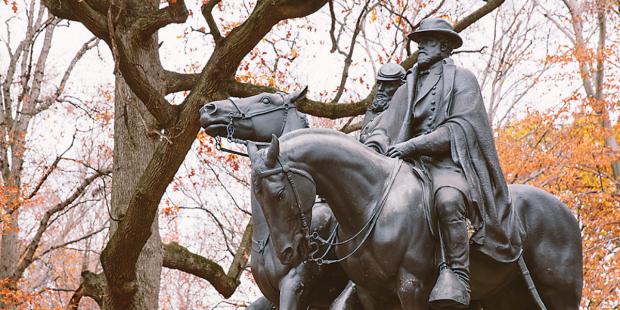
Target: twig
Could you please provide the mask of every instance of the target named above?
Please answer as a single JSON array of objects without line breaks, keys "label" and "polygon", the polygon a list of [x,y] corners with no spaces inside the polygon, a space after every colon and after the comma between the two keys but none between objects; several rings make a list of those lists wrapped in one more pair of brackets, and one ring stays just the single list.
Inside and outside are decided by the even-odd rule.
[{"label": "twig", "polygon": [[488,46],[483,46],[483,47],[477,50],[462,50],[454,51],[452,54],[454,55],[464,53],[482,53],[487,47]]},{"label": "twig", "polygon": [[349,51],[346,57],[344,62],[344,66],[339,87],[337,93],[332,101],[333,103],[337,103],[340,99],[343,93],[349,73],[349,69],[352,63],[352,59],[357,37],[361,29],[361,25],[368,11],[368,7],[370,3],[370,0],[367,0],[360,14],[357,19],[356,24],[351,40]]}]

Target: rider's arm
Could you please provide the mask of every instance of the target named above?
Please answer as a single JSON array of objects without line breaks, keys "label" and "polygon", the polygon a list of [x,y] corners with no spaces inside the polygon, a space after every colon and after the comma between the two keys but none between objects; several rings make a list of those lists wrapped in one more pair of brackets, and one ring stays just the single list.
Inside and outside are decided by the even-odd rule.
[{"label": "rider's arm", "polygon": [[411,139],[406,142],[406,143],[411,145],[413,150],[410,155],[425,155],[429,156],[449,154],[451,150],[450,145],[451,138],[450,137],[450,132],[448,128],[444,126],[441,126],[429,134],[422,135]]},{"label": "rider's arm", "polygon": [[387,136],[383,135],[379,135],[375,134],[366,140],[364,143],[366,146],[379,153],[379,154],[383,154],[385,151],[387,143]]}]

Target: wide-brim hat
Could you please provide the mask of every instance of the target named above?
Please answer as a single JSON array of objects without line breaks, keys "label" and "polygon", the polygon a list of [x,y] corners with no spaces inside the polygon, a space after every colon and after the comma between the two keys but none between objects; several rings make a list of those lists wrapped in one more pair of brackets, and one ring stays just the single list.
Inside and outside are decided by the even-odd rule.
[{"label": "wide-brim hat", "polygon": [[463,41],[459,34],[455,32],[453,27],[447,20],[439,18],[429,18],[421,21],[419,27],[413,32],[408,35],[411,40],[415,42],[419,42],[420,38],[425,35],[439,35],[444,37],[449,40],[453,48],[457,48],[463,45]]}]

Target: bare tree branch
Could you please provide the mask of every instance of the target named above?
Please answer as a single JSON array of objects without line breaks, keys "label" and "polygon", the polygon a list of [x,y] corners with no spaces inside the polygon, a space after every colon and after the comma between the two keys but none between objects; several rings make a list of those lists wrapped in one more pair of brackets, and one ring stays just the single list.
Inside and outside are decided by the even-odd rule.
[{"label": "bare tree branch", "polygon": [[65,71],[59,85],[54,93],[46,98],[42,100],[38,100],[38,105],[35,110],[34,114],[37,114],[48,109],[53,103],[57,101],[64,91],[68,80],[72,73],[74,68],[78,62],[85,55],[87,51],[98,45],[100,39],[93,37],[82,45],[82,47],[78,50]]},{"label": "bare tree branch", "polygon": [[223,39],[216,22],[213,17],[212,12],[213,8],[222,0],[210,0],[204,3],[201,7],[201,11],[203,16],[209,27],[210,33],[213,37],[215,44],[218,45],[221,41]]},{"label": "bare tree branch", "polygon": [[67,246],[87,239],[109,228],[108,226],[102,226],[102,227],[97,230],[96,230],[78,238],[67,241],[57,245],[51,247],[47,249],[40,254],[33,258],[33,262],[39,259],[50,252]]},{"label": "bare tree branch", "polygon": [[90,6],[91,1],[73,0],[42,0],[45,5],[50,11],[54,15],[61,18],[77,21],[82,23],[96,36],[107,41],[108,37],[107,25],[105,13],[97,10]]},{"label": "bare tree branch", "polygon": [[41,239],[48,226],[48,222],[53,215],[61,211],[72,203],[83,194],[86,189],[93,181],[106,174],[111,172],[111,170],[105,170],[100,173],[96,173],[84,179],[80,185],[73,192],[70,196],[50,209],[46,211],[40,222],[38,229],[22,256],[18,265],[11,278],[16,281],[21,277],[26,269],[34,260],[33,258],[36,251],[39,246]]},{"label": "bare tree branch", "polygon": [[141,37],[144,40],[148,40],[156,32],[160,29],[172,23],[183,23],[187,20],[188,12],[184,0],[177,0],[171,3],[166,7],[158,10],[146,16],[141,17],[136,20],[132,26],[137,33],[137,36]]},{"label": "bare tree branch", "polygon": [[330,32],[330,37],[332,45],[331,51],[332,53],[336,51],[338,47],[338,42],[336,38],[335,33],[336,16],[334,10],[334,5],[333,0],[328,1],[331,20],[331,24],[329,34]]},{"label": "bare tree branch", "polygon": [[[365,98],[356,102],[335,104],[333,103],[325,103],[305,98],[295,103],[300,111],[311,115],[333,119],[336,119],[344,117],[349,117],[363,114],[374,98],[374,92],[371,92],[371,94]],[[230,95],[234,96],[243,97],[251,96],[265,92],[273,93],[278,91],[280,91],[274,88],[263,86],[259,86],[251,84],[233,81],[228,84],[227,89]]]},{"label": "bare tree branch", "polygon": [[125,80],[132,90],[145,106],[149,112],[157,120],[160,129],[168,128],[172,126],[176,123],[178,114],[178,107],[171,105],[159,91],[149,82],[145,73],[137,64],[137,61],[131,61],[135,58],[125,44],[118,40],[119,66]]},{"label": "bare tree branch", "polygon": [[171,71],[164,70],[164,79],[166,82],[166,88],[165,93],[168,94],[182,91],[191,90],[197,83],[200,77],[200,73],[179,73]]},{"label": "bare tree branch", "polygon": [[210,282],[218,292],[226,298],[230,297],[234,292],[239,284],[239,279],[241,274],[247,263],[251,246],[251,238],[252,226],[250,222],[245,231],[241,242],[229,269],[228,273],[225,273],[222,267],[218,264],[197,254],[193,253],[186,248],[175,242],[164,245],[164,267],[183,271],[204,279]]},{"label": "bare tree branch", "polygon": [[72,140],[69,146],[64,152],[57,156],[53,163],[51,164],[37,183],[35,187],[31,192],[31,193],[26,196],[26,199],[32,199],[38,192],[41,187],[47,179],[51,173],[55,170],[58,164],[64,155],[73,147],[75,140],[77,132],[77,130],[73,135]]},{"label": "bare tree branch", "polygon": [[103,309],[103,297],[107,289],[104,275],[102,273],[98,274],[88,271],[84,271],[81,275],[81,284],[72,296],[66,308],[68,310],[75,310],[79,309],[79,304],[82,298],[85,296],[92,298],[99,306],[99,307]]},{"label": "bare tree branch", "polygon": [[457,21],[454,25],[455,31],[460,32],[462,31],[494,10],[506,1],[504,0],[488,0],[486,4],[481,7],[463,18]]},{"label": "bare tree branch", "polygon": [[361,121],[357,121],[359,122],[351,123],[353,124],[350,123],[340,129],[341,132],[349,134],[348,133],[354,132],[358,130],[361,130],[363,122]]},{"label": "bare tree branch", "polygon": [[455,54],[465,53],[482,53],[487,47],[488,46],[484,46],[479,49],[475,50],[460,50],[453,52],[453,56]]}]

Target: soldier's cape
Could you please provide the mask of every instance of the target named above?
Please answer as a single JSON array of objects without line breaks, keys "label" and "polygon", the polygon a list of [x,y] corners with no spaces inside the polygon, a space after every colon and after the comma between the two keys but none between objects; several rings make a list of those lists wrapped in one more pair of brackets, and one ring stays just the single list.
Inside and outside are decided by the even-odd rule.
[{"label": "soldier's cape", "polygon": [[[443,59],[443,75],[442,110],[437,117],[436,128],[444,126],[449,129],[450,135],[452,160],[460,165],[470,186],[469,197],[478,213],[471,216],[472,223],[476,231],[471,238],[480,247],[480,251],[498,261],[509,262],[517,260],[522,250],[523,229],[511,204],[509,193],[500,165],[478,82],[473,74],[468,70],[454,66],[452,59]],[[412,139],[410,131],[412,114],[413,92],[417,75],[417,67],[413,67],[407,75],[407,83],[399,88],[390,102],[388,109],[375,120],[376,126],[364,144],[374,147],[384,154],[389,146]]]}]

